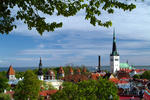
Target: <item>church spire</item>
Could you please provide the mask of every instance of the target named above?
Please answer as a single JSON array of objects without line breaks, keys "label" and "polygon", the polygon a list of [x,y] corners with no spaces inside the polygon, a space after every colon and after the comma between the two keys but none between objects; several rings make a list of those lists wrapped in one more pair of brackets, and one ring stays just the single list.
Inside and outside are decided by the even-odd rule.
[{"label": "church spire", "polygon": [[42,60],[40,56],[39,68],[38,73],[38,75],[43,75],[42,66]]},{"label": "church spire", "polygon": [[39,68],[42,68],[42,60],[40,56]]},{"label": "church spire", "polygon": [[113,41],[112,52],[111,56],[119,56],[119,54],[117,52],[116,39],[115,32],[115,28],[113,31]]}]

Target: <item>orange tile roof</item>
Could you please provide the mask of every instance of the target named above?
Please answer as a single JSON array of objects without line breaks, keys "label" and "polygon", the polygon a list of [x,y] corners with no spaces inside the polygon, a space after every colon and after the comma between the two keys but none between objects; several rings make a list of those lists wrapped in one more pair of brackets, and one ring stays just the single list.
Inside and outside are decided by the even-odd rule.
[{"label": "orange tile roof", "polygon": [[42,91],[39,93],[42,97],[43,96],[51,95],[57,92],[59,90],[44,90],[46,91]]},{"label": "orange tile roof", "polygon": [[119,100],[141,100],[140,97],[130,96],[119,96]]},{"label": "orange tile roof", "polygon": [[125,77],[121,77],[120,79],[124,80],[129,79],[131,78]]},{"label": "orange tile roof", "polygon": [[15,72],[11,64],[8,70],[7,75],[15,75]]},{"label": "orange tile roof", "polygon": [[58,71],[59,75],[60,74],[64,73],[64,71],[62,67],[60,67]]},{"label": "orange tile roof", "polygon": [[77,71],[79,74],[81,72],[79,68],[78,67]]},{"label": "orange tile roof", "polygon": [[10,98],[13,98],[15,92],[13,91],[6,91],[6,94],[8,94],[12,97]]},{"label": "orange tile roof", "polygon": [[84,72],[86,72],[86,68],[84,66],[83,71]]},{"label": "orange tile roof", "polygon": [[72,74],[73,70],[72,67],[70,67],[69,72],[71,72]]},{"label": "orange tile roof", "polygon": [[86,75],[80,74],[75,74],[73,75],[68,75],[63,78],[62,79],[62,80],[70,82],[72,82],[76,83],[81,81],[88,80],[88,77]]},{"label": "orange tile roof", "polygon": [[116,84],[119,82],[119,79],[115,78],[111,78],[108,80]]},{"label": "orange tile roof", "polygon": [[100,75],[98,74],[91,74],[90,78],[94,80],[98,80]]}]

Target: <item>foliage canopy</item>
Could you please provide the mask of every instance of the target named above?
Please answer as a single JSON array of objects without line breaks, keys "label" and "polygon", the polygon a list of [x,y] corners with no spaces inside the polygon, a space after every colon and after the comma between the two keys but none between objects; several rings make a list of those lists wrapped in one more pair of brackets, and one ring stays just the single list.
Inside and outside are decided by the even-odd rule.
[{"label": "foliage canopy", "polygon": [[118,100],[117,89],[115,85],[111,82],[105,79],[99,79],[101,80],[96,81],[98,80],[93,80],[83,81],[75,84],[70,82],[65,82],[63,85],[63,89],[57,92],[56,94],[52,95],[52,100],[100,100],[98,99],[103,100]]},{"label": "foliage canopy", "polygon": [[11,99],[10,95],[2,93],[0,93],[0,100],[11,100]]},{"label": "foliage canopy", "polygon": [[23,81],[20,81],[17,85],[16,87],[14,96],[15,100],[27,100],[28,98],[32,100],[37,100],[37,99],[39,95],[40,87],[41,83],[38,79],[37,76],[32,72],[34,71],[29,71],[31,70],[25,72]]},{"label": "foliage canopy", "polygon": [[123,9],[124,11],[128,10],[130,11],[136,7],[135,5],[131,3],[132,4],[125,3],[126,0],[122,1],[118,0],[0,0],[0,33],[2,33],[2,34],[11,32],[13,29],[17,27],[16,23],[15,22],[16,20],[20,20],[27,24],[29,30],[32,30],[30,29],[34,28],[42,35],[43,32],[46,31],[53,31],[57,28],[62,27],[62,22],[57,23],[55,20],[52,22],[46,22],[45,17],[43,17],[43,13],[45,15],[53,16],[51,15],[62,16],[67,17],[76,15],[80,10],[84,10],[85,12],[85,19],[90,21],[91,24],[95,26],[96,25],[98,24],[100,26],[108,27],[112,25],[112,22],[110,21],[102,22],[102,19],[98,18],[102,13],[104,11],[110,14],[114,13],[114,9]]},{"label": "foliage canopy", "polygon": [[145,71],[145,72],[141,74],[137,74],[133,76],[133,78],[142,79],[146,79],[150,80],[150,71],[149,70]]},{"label": "foliage canopy", "polygon": [[150,80],[150,71],[145,71],[141,76],[140,74],[140,78],[145,79],[146,79]]},{"label": "foliage canopy", "polygon": [[6,89],[9,87],[8,83],[8,79],[5,77],[1,75],[0,76],[0,93],[5,91],[3,90]]}]

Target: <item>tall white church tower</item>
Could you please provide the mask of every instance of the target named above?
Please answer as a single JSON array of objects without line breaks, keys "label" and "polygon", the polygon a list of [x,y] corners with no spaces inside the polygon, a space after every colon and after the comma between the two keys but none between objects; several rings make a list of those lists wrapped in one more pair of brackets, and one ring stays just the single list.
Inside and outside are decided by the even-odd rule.
[{"label": "tall white church tower", "polygon": [[113,36],[113,40],[112,53],[110,55],[110,67],[111,71],[110,69],[111,73],[115,73],[115,72],[120,70],[120,57],[117,51],[116,42],[115,31],[114,29]]}]

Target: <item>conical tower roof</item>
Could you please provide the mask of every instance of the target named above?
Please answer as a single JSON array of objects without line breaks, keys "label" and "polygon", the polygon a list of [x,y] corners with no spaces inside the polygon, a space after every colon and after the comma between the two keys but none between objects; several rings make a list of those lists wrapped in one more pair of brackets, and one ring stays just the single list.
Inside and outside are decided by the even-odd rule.
[{"label": "conical tower roof", "polygon": [[86,67],[83,67],[83,71],[84,73],[87,72]]},{"label": "conical tower roof", "polygon": [[70,74],[71,73],[73,73],[73,70],[71,66],[69,69]]},{"label": "conical tower roof", "polygon": [[15,75],[15,72],[11,64],[7,72],[7,75]]}]

